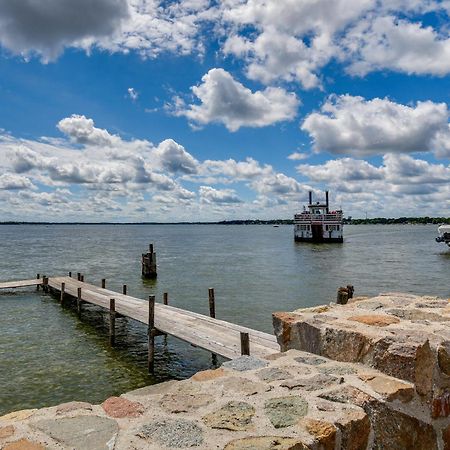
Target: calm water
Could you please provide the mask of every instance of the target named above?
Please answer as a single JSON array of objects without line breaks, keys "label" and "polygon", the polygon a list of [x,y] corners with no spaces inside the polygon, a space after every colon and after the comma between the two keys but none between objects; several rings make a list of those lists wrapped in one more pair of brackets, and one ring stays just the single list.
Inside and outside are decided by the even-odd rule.
[{"label": "calm water", "polygon": [[[120,290],[123,283],[127,284],[130,294],[144,299],[154,293],[160,301],[166,290],[172,305],[208,314],[208,287],[215,287],[217,317],[271,333],[271,311],[289,310],[334,301],[337,286],[354,283],[357,295],[370,295],[392,290],[449,297],[450,250],[442,244],[434,243],[437,226],[346,226],[344,244],[319,245],[294,243],[292,226],[180,226],[26,226],[0,226],[2,253],[0,264],[0,280],[33,278],[36,273],[51,275],[82,272],[86,281],[99,284],[106,277],[108,288]],[[157,338],[156,378],[146,374],[146,328],[126,319],[118,319],[118,345],[113,350],[107,343],[108,322],[103,312],[93,307],[87,307],[81,322],[71,308],[61,308],[55,299],[31,288],[0,294],[0,414],[16,409],[45,406],[76,399],[98,402],[109,396],[169,378],[183,378],[212,365],[210,354],[171,338]],[[151,241],[155,243],[159,267],[158,279],[154,282],[143,282],[140,276],[140,256]]]}]

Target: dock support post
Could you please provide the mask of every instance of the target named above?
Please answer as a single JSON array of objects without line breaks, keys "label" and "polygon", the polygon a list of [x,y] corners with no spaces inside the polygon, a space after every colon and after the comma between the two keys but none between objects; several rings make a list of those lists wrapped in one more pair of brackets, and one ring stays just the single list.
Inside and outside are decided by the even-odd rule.
[{"label": "dock support post", "polygon": [[80,281],[83,282],[84,282],[84,275],[80,275]]},{"label": "dock support post", "polygon": [[61,283],[60,292],[60,301],[61,305],[63,304],[65,295],[65,283],[63,282]]},{"label": "dock support post", "polygon": [[72,277],[72,273],[70,270],[68,273],[69,278],[70,277]]},{"label": "dock support post", "polygon": [[216,317],[215,310],[215,295],[214,288],[210,288],[208,289],[209,299],[209,309],[211,319]]},{"label": "dock support post", "polygon": [[106,285],[106,279],[102,279],[101,281],[101,285],[102,289],[105,289]]},{"label": "dock support post", "polygon": [[81,273],[78,272],[77,275],[77,280],[80,281],[81,281]]},{"label": "dock support post", "polygon": [[[40,278],[40,274],[37,274],[36,277],[37,280],[41,279]],[[36,290],[39,290],[39,284],[36,285]]]},{"label": "dock support post", "polygon": [[48,276],[47,278],[44,274],[43,279],[43,291],[47,293],[48,291]]},{"label": "dock support post", "polygon": [[116,316],[115,307],[115,299],[111,297],[110,302],[110,307],[109,328],[109,342],[111,346],[115,346],[115,320]]},{"label": "dock support post", "polygon": [[150,294],[148,301],[148,369],[149,373],[154,373],[154,355],[155,351],[154,346],[154,340],[156,332],[154,325],[155,296]]},{"label": "dock support post", "polygon": [[163,294],[163,304],[167,306],[168,304],[168,294],[169,293],[165,292]]},{"label": "dock support post", "polygon": [[125,284],[124,283],[122,291],[123,295],[127,295],[127,285]]},{"label": "dock support post", "polygon": [[81,316],[81,312],[82,298],[82,289],[83,288],[79,287],[77,289],[77,312],[78,316]]},{"label": "dock support post", "polygon": [[250,354],[249,335],[248,333],[244,332],[240,332],[241,348],[241,355],[245,355],[249,356]]},{"label": "dock support post", "polygon": [[156,254],[154,251],[154,247],[153,244],[149,244],[149,252],[145,254],[142,254],[142,277],[149,279],[153,279],[157,278]]},{"label": "dock support post", "polygon": [[352,285],[348,285],[345,287],[340,287],[337,292],[337,304],[341,304],[343,305],[347,304],[348,300],[352,298],[353,298],[354,291],[354,287]]}]

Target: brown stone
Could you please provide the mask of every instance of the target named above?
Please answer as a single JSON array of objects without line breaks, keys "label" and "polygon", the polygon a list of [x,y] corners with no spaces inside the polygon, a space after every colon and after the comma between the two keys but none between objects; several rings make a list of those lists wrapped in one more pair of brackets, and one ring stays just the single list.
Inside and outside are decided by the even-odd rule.
[{"label": "brown stone", "polygon": [[143,413],[144,409],[143,405],[138,402],[134,402],[122,397],[111,397],[106,400],[101,405],[105,411],[110,417],[117,418],[122,418],[129,417],[133,418],[138,417]]},{"label": "brown stone", "polygon": [[407,415],[398,411],[391,410],[383,404],[378,402],[374,402],[366,409],[370,417],[374,434],[374,449],[404,450],[406,449],[423,450],[438,450],[437,439],[436,433],[432,426],[416,418]]},{"label": "brown stone", "polygon": [[281,383],[281,387],[286,387],[290,390],[294,390],[299,389],[309,391],[313,391],[340,384],[341,380],[338,378],[329,375],[321,374],[312,375],[314,376],[284,381],[285,382]]},{"label": "brown stone", "polygon": [[224,447],[224,450],[308,450],[311,448],[298,439],[299,438],[274,436],[260,436],[256,437],[246,437],[241,439],[237,439],[230,442]]},{"label": "brown stone", "polygon": [[368,444],[371,427],[368,415],[361,409],[348,409],[343,417],[335,421],[335,425],[341,430],[341,450],[366,450]]},{"label": "brown stone", "polygon": [[446,343],[441,344],[438,349],[438,362],[440,370],[445,374],[445,375],[450,376],[450,343],[448,342],[444,342]]},{"label": "brown stone", "polygon": [[9,426],[1,427],[0,428],[0,439],[5,439],[10,437],[15,433],[15,429],[14,426],[10,425]]},{"label": "brown stone", "polygon": [[12,412],[0,417],[0,420],[5,421],[19,421],[24,420],[28,418],[34,414],[37,410],[38,409],[27,409],[23,410]]},{"label": "brown stone", "polygon": [[445,390],[433,398],[432,405],[432,418],[444,417],[448,417],[450,414],[450,391]]},{"label": "brown stone", "polygon": [[300,319],[302,319],[300,315],[292,313],[280,312],[272,312],[273,324],[274,328],[277,339],[282,351],[284,351],[290,348],[289,345],[291,342],[291,333],[292,325]]},{"label": "brown stone", "polygon": [[72,401],[74,402],[69,402],[61,404],[57,407],[56,413],[59,414],[63,414],[78,410],[83,409],[83,410],[92,411],[92,406],[90,403],[84,402]]},{"label": "brown stone", "polygon": [[198,372],[190,378],[195,381],[200,382],[208,381],[213,380],[224,376],[228,373],[222,368],[217,368],[219,369],[211,370],[207,370],[199,372]]},{"label": "brown stone", "polygon": [[450,450],[450,426],[449,424],[442,432],[442,437],[444,445],[443,450]]},{"label": "brown stone", "polygon": [[375,400],[373,397],[357,388],[348,385],[341,388],[328,392],[319,395],[319,397],[333,402],[353,404],[361,407],[364,406],[370,402]]},{"label": "brown stone", "polygon": [[319,445],[321,449],[326,450],[334,450],[335,446],[337,429],[333,424],[323,421],[307,418],[309,419],[303,419],[302,422],[308,432],[312,435]]},{"label": "brown stone", "polygon": [[225,379],[218,382],[221,386],[225,393],[229,392],[240,393],[248,396],[270,391],[272,388],[271,386],[265,383],[256,382],[251,380],[247,378],[237,377],[230,377]]},{"label": "brown stone", "polygon": [[5,445],[2,450],[45,450],[45,447],[40,444],[30,441],[24,438],[17,441],[15,441]]},{"label": "brown stone", "polygon": [[398,318],[390,316],[384,315],[362,315],[360,316],[354,316],[348,317],[348,321],[353,321],[372,326],[383,327],[393,324],[401,322]]},{"label": "brown stone", "polygon": [[165,394],[160,403],[161,407],[167,411],[171,413],[175,413],[188,412],[199,408],[207,405],[212,402],[213,398],[211,394],[205,394],[197,393],[193,394],[177,393],[173,394],[167,393],[169,394]]},{"label": "brown stone", "polygon": [[251,420],[255,413],[254,407],[244,402],[230,401],[220,409],[203,417],[203,420],[205,424],[212,428],[223,429],[234,431],[244,431],[252,428]]},{"label": "brown stone", "polygon": [[368,376],[360,375],[359,378],[366,382],[372,389],[388,401],[399,400],[403,402],[408,402],[412,400],[415,391],[413,385],[403,382],[399,380],[383,376],[375,375]]},{"label": "brown stone", "polygon": [[357,331],[332,327],[327,327],[325,331],[323,339],[321,343],[322,348],[320,353],[324,356],[337,361],[348,362],[353,362],[360,361],[368,351],[371,343],[370,338],[362,333]]}]

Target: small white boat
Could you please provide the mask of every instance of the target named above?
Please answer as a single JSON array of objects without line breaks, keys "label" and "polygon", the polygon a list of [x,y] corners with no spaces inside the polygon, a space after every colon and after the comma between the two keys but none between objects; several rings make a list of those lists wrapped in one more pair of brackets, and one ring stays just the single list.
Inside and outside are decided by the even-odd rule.
[{"label": "small white boat", "polygon": [[436,242],[443,242],[447,244],[450,248],[450,225],[442,225],[438,227],[438,232],[439,236],[436,238]]}]

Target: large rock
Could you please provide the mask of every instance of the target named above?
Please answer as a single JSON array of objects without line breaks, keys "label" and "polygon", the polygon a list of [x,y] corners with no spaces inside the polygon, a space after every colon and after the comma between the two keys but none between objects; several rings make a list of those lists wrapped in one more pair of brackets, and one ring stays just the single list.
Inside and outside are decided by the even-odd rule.
[{"label": "large rock", "polygon": [[144,409],[143,405],[138,402],[134,402],[122,397],[111,397],[104,401],[102,405],[104,410],[110,417],[119,418],[134,418],[139,417],[143,413]]},{"label": "large rock", "polygon": [[340,430],[341,434],[341,450],[366,450],[368,445],[371,428],[369,417],[363,410],[358,408],[359,409],[348,409],[342,417],[336,419],[334,423]]},{"label": "large rock", "polygon": [[265,413],[275,428],[284,428],[295,424],[308,413],[308,403],[301,396],[287,396],[285,397],[273,398],[266,401],[264,405]]},{"label": "large rock", "polygon": [[210,394],[202,393],[189,394],[179,393],[169,393],[165,394],[160,403],[161,407],[170,413],[175,413],[188,412],[199,408],[208,405],[213,400]]},{"label": "large rock", "polygon": [[319,445],[322,450],[333,450],[335,449],[337,429],[333,424],[321,420],[311,419],[303,419],[302,423],[305,427],[308,432],[313,436],[315,441]]},{"label": "large rock", "polygon": [[0,439],[5,439],[14,435],[15,431],[15,427],[11,425],[7,425],[9,426],[0,427]]},{"label": "large rock", "polygon": [[33,427],[43,432],[62,444],[64,448],[69,448],[75,450],[112,450],[118,431],[118,426],[116,421],[108,418],[96,416],[84,415],[70,418],[64,418],[53,420],[50,419],[42,420],[32,424]]},{"label": "large rock", "polygon": [[203,417],[203,420],[206,425],[212,428],[221,429],[225,429],[233,431],[243,431],[251,429],[251,424],[255,411],[254,407],[244,402],[230,401],[220,409]]}]

